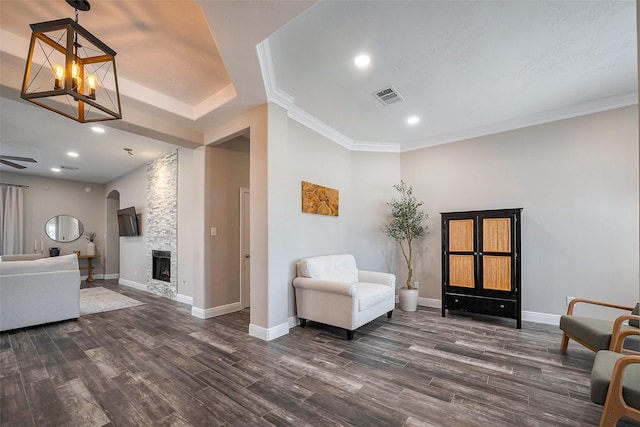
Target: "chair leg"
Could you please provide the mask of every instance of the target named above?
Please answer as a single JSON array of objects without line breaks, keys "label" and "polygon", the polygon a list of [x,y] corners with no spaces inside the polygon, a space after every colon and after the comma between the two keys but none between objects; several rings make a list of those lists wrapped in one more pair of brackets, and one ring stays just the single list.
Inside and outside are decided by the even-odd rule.
[{"label": "chair leg", "polygon": [[568,335],[564,332],[563,333],[563,334],[561,342],[560,350],[566,352],[568,347],[569,339]]},{"label": "chair leg", "polygon": [[303,329],[306,325],[306,319],[300,318],[299,317],[300,325]]},{"label": "chair leg", "polygon": [[393,310],[392,310],[388,312],[387,313],[387,317],[390,318],[392,317]]},{"label": "chair leg", "polygon": [[352,340],[354,336],[354,331],[352,330],[346,330],[347,338],[348,340]]},{"label": "chair leg", "polygon": [[625,415],[624,408],[619,399],[622,399],[622,396],[617,397],[611,396],[611,399],[609,395],[620,391],[612,390],[610,386],[607,396],[600,421],[599,427],[615,427],[620,419]]}]

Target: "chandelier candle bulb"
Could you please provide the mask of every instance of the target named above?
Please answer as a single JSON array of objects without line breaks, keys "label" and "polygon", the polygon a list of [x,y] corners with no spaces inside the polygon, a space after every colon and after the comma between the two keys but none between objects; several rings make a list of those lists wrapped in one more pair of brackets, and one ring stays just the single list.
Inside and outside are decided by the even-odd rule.
[{"label": "chandelier candle bulb", "polygon": [[79,69],[75,61],[72,65],[72,90],[76,91],[77,92],[78,91],[79,81],[78,74],[79,76]]},{"label": "chandelier candle bulb", "polygon": [[64,78],[64,69],[65,68],[60,65],[54,65],[54,70],[55,78],[54,89],[58,89],[62,88],[62,82]]},{"label": "chandelier candle bulb", "polygon": [[89,92],[88,96],[93,99],[95,99],[96,87],[96,79],[95,75],[91,74],[87,77],[87,83],[89,88]]}]

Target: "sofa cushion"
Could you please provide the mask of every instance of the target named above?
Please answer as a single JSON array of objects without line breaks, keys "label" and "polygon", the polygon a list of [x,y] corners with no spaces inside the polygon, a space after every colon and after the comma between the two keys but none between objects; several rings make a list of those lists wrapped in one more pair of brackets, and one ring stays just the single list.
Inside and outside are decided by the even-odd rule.
[{"label": "sofa cushion", "polygon": [[[604,405],[610,381],[614,366],[617,360],[623,356],[619,353],[604,350],[597,353],[594,362],[591,374],[591,400],[596,404]],[[624,376],[622,394],[626,403],[635,408],[640,408],[640,364],[633,364],[626,367]]]},{"label": "sofa cushion", "polygon": [[22,254],[4,255],[0,256],[0,262],[9,261],[23,261],[34,260],[43,258],[43,255],[39,253],[35,253],[37,254]]},{"label": "sofa cushion", "polygon": [[[601,350],[608,350],[613,330],[614,321],[570,315],[562,315],[560,321],[560,329],[572,336],[577,337],[588,345]],[[622,330],[629,329],[630,326],[622,325]]]},{"label": "sofa cushion", "polygon": [[320,256],[307,258],[300,261],[297,266],[298,272],[298,276],[319,279],[336,281],[348,283],[354,283],[358,281],[358,271],[356,266],[355,259],[352,255],[330,255],[326,256]]},{"label": "sofa cushion", "polygon": [[358,289],[358,295],[359,299],[358,304],[358,311],[364,311],[377,304],[388,300],[391,298],[395,298],[393,288],[385,285],[369,283],[359,282],[353,285]]},{"label": "sofa cushion", "polygon": [[44,258],[31,261],[8,261],[0,262],[0,275],[19,274],[49,272],[69,270],[78,270],[78,262],[77,255],[72,254],[61,256]]}]

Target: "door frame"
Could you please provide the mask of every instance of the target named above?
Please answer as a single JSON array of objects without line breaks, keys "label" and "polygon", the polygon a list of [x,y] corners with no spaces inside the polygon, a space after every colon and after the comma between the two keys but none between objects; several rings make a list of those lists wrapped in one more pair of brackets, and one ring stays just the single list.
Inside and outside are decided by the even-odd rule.
[{"label": "door frame", "polygon": [[245,247],[245,231],[250,225],[245,223],[245,217],[248,212],[245,212],[247,208],[244,203],[245,195],[249,195],[249,201],[250,199],[250,188],[240,187],[239,192],[239,203],[240,207],[239,212],[239,257],[240,261],[239,266],[239,283],[240,301],[241,309],[247,308],[250,304],[250,301],[244,301],[250,298],[246,298],[248,293],[250,296],[250,275],[248,279],[249,283],[245,284],[246,279],[244,272],[244,265],[247,258],[247,255],[250,256],[250,247]]}]

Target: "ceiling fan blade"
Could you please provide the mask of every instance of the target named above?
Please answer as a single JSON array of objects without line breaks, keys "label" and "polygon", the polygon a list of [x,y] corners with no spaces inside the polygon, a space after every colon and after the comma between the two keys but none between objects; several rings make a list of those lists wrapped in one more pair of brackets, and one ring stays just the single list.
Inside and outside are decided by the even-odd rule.
[{"label": "ceiling fan blade", "polygon": [[0,163],[19,169],[24,169],[27,167],[25,166],[8,161],[9,160],[0,159]]},{"label": "ceiling fan blade", "polygon": [[4,155],[0,155],[0,159],[6,159],[10,160],[28,162],[37,163],[36,159],[23,157]]}]

